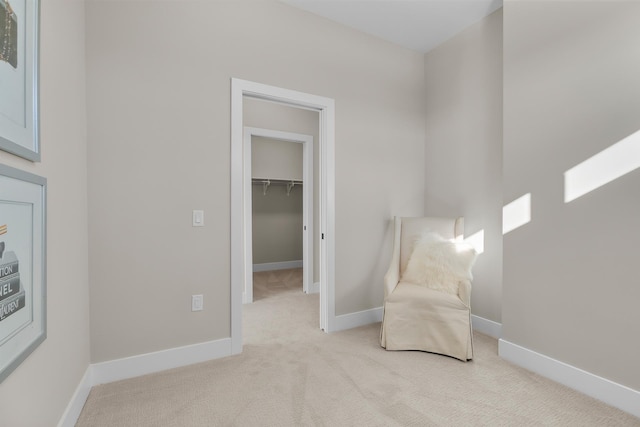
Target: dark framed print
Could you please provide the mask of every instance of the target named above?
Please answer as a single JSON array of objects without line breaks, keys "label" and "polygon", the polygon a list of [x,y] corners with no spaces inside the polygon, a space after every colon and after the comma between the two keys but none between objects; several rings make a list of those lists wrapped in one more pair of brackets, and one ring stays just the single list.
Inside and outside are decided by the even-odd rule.
[{"label": "dark framed print", "polygon": [[5,165],[0,165],[0,383],[46,338],[46,179]]},{"label": "dark framed print", "polygon": [[38,83],[39,69],[38,53],[39,47],[39,0],[0,0],[0,149],[32,161],[40,161],[39,130],[38,122],[39,108],[39,87]]}]

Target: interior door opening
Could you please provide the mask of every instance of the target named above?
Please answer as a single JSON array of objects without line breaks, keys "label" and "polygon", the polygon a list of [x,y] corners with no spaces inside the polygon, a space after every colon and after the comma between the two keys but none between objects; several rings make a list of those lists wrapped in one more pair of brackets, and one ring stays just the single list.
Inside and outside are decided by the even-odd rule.
[{"label": "interior door opening", "polygon": [[[319,281],[314,280],[314,273],[317,269],[314,260],[315,247],[314,205],[314,153],[313,136],[262,128],[244,127],[245,214],[246,256],[243,304],[253,303],[253,272],[296,267],[300,257],[302,261],[303,275],[302,291],[306,293],[319,293]],[[292,199],[299,200],[302,195],[301,206],[300,225],[295,217],[295,203],[289,203]],[[269,215],[257,216],[254,201],[270,210]],[[296,239],[301,236],[301,251],[295,249]],[[278,212],[278,200],[282,203],[284,211]],[[291,255],[302,252],[299,256]]]},{"label": "interior door opening", "polygon": [[231,210],[230,214],[231,230],[230,242],[231,250],[230,316],[231,354],[238,354],[242,352],[242,321],[243,291],[245,287],[247,272],[247,232],[245,224],[246,206],[244,146],[244,130],[243,107],[244,99],[258,99],[292,107],[318,112],[318,165],[319,219],[316,234],[322,236],[319,240],[319,255],[320,307],[320,327],[327,333],[333,331],[336,323],[335,308],[335,135],[335,101],[329,98],[239,79],[231,78]]}]

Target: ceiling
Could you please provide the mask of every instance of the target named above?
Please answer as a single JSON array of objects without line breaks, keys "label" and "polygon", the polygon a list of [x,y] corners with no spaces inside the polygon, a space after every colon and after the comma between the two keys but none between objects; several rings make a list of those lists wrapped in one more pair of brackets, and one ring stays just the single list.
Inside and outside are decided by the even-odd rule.
[{"label": "ceiling", "polygon": [[350,27],[410,49],[425,53],[496,10],[502,7],[502,0],[280,0],[290,5],[313,13]]}]

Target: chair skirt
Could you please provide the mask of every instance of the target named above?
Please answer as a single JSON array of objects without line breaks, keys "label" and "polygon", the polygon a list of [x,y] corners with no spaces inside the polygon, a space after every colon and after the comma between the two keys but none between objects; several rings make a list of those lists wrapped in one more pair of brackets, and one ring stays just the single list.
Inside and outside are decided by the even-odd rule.
[{"label": "chair skirt", "polygon": [[473,359],[473,351],[471,317],[470,309],[455,295],[433,290],[426,287],[406,282],[400,282],[389,296],[385,299],[383,320],[381,330],[380,345],[388,350],[418,350],[446,355],[465,361]]}]

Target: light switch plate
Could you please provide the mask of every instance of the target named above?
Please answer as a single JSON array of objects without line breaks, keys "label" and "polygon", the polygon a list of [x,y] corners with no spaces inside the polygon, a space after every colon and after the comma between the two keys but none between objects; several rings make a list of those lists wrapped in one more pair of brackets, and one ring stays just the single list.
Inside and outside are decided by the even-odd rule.
[{"label": "light switch plate", "polygon": [[192,223],[194,227],[199,227],[204,226],[204,211],[202,210],[193,210],[193,218],[192,216],[193,221]]},{"label": "light switch plate", "polygon": [[203,309],[203,295],[199,294],[201,295],[192,295],[192,311],[202,311]]}]

